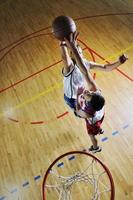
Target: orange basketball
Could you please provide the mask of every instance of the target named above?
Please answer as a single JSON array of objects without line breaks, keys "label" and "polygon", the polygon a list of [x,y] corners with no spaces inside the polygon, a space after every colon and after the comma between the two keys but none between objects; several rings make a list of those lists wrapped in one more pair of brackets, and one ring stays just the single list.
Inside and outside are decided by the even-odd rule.
[{"label": "orange basketball", "polygon": [[67,37],[71,34],[69,33],[74,33],[76,30],[76,25],[74,21],[71,17],[65,16],[57,16],[59,17],[55,18],[52,24],[52,31],[54,35],[57,39],[62,40],[60,41],[64,40],[64,36],[66,38],[69,38]]}]

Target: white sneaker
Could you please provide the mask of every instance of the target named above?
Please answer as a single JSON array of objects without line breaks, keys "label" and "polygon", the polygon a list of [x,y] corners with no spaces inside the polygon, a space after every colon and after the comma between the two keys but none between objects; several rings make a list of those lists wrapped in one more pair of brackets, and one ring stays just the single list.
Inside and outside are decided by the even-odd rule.
[{"label": "white sneaker", "polygon": [[90,152],[95,153],[100,152],[102,149],[102,147],[98,146],[99,147],[95,148],[94,149],[93,144],[89,149]]}]

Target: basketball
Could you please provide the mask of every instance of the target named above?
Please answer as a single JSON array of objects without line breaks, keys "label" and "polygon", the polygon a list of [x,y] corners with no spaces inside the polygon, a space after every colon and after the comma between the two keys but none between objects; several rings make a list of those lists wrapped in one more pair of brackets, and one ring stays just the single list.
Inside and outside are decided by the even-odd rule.
[{"label": "basketball", "polygon": [[55,37],[59,40],[63,41],[65,36],[65,38],[67,38],[69,38],[67,37],[71,34],[69,33],[74,33],[76,30],[76,25],[74,21],[71,17],[65,16],[57,16],[59,17],[55,18],[52,24],[52,32]]}]

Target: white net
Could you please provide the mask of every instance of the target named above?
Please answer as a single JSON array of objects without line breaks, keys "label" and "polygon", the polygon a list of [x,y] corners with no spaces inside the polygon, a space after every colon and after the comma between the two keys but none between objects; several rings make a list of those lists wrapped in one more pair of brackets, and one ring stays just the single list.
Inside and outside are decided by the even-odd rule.
[{"label": "white net", "polygon": [[107,200],[111,199],[111,183],[108,175],[106,169],[104,169],[102,165],[95,159],[92,157],[82,154],[78,154],[74,155],[70,155],[75,159],[71,160],[66,156],[59,160],[59,163],[56,163],[49,172],[46,180],[45,187],[45,195],[46,193],[45,199],[50,200],[54,199],[54,200],[58,199],[59,200],[78,200],[76,199],[85,200]]}]

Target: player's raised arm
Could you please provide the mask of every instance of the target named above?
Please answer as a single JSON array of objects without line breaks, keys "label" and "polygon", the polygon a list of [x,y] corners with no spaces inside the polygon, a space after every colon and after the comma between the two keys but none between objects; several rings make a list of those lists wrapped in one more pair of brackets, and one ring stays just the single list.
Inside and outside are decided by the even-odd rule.
[{"label": "player's raised arm", "polygon": [[118,60],[112,63],[105,64],[101,64],[93,62],[90,62],[90,68],[93,69],[104,71],[107,71],[108,72],[113,70],[120,66],[121,64],[125,63],[128,58],[127,56],[123,54],[124,55],[119,56]]},{"label": "player's raised arm", "polygon": [[65,41],[62,41],[59,43],[60,47],[61,55],[64,66],[64,72],[67,74],[69,71],[72,64],[72,61],[69,55],[67,47]]},{"label": "player's raised arm", "polygon": [[70,39],[69,40],[65,38],[65,41],[67,45],[73,53],[74,55],[80,70],[82,73],[86,81],[88,88],[93,88],[94,91],[98,90],[98,87],[95,82],[92,76],[87,70],[84,63],[83,59],[80,55],[77,48],[76,41],[76,34],[71,33],[70,35]]}]

